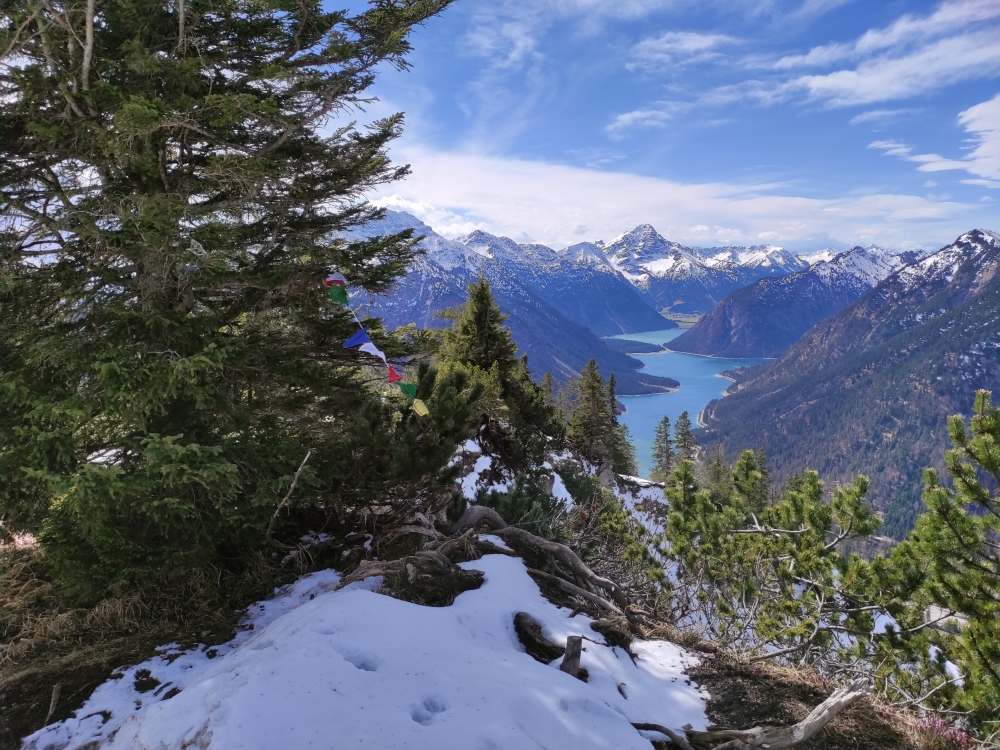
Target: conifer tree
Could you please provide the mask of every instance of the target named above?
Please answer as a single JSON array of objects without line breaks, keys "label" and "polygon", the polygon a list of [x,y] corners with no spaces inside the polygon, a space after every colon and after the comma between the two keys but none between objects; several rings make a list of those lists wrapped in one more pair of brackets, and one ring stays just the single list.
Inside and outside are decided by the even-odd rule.
[{"label": "conifer tree", "polygon": [[546,372],[542,379],[540,386],[544,395],[546,404],[554,407],[556,402],[556,389],[554,377],[551,372]]},{"label": "conifer tree", "polygon": [[693,461],[697,453],[697,442],[692,432],[690,419],[686,410],[677,419],[674,430],[677,453],[679,460],[684,461]]},{"label": "conifer tree", "polygon": [[507,317],[500,309],[485,278],[481,277],[469,286],[467,302],[462,305],[444,312],[443,317],[452,319],[452,327],[443,331],[439,357],[446,367],[461,366],[485,385],[485,396],[478,401],[484,420],[481,436],[495,453],[504,458],[512,469],[520,471],[529,469],[540,464],[549,438],[561,439],[562,427],[551,404],[547,402],[545,391],[531,379],[526,354],[518,359],[516,343],[512,340],[510,330],[503,324]]},{"label": "conifer tree", "polygon": [[609,407],[608,394],[603,380],[600,376],[596,360],[590,359],[581,372],[577,384],[577,402],[567,429],[567,438],[575,449],[588,461],[595,466],[603,466],[611,457],[610,444],[612,436],[613,415]]},{"label": "conifer tree", "polygon": [[653,466],[650,477],[655,481],[666,482],[673,470],[675,459],[674,443],[670,433],[671,427],[669,417],[665,415],[655,428],[655,432],[652,453]]},{"label": "conifer tree", "polygon": [[[263,540],[263,530],[307,451],[313,452],[294,493],[297,503],[348,510],[391,491],[394,476],[410,489],[422,482],[393,457],[396,448],[435,444],[433,465],[464,432],[468,410],[459,383],[421,375],[421,392],[441,408],[429,425],[413,431],[415,416],[407,410],[401,421],[372,407],[367,364],[383,365],[339,345],[357,328],[349,311],[327,300],[319,282],[339,269],[356,289],[383,293],[405,269],[415,250],[410,232],[352,242],[344,234],[381,214],[361,200],[366,191],[407,173],[387,160],[386,145],[401,132],[401,114],[358,130],[349,122],[382,64],[405,69],[409,30],[446,7],[450,0],[381,0],[360,15],[326,11],[318,0],[135,2],[10,0],[0,12],[0,179],[0,433],[0,515],[40,533],[50,562],[69,590],[85,598],[143,579],[183,581],[193,567],[237,565]],[[381,462],[365,467],[385,480],[367,495],[334,486],[361,424],[377,418]],[[368,333],[391,356],[413,352],[405,340],[387,336],[373,320]]]},{"label": "conifer tree", "polygon": [[1000,708],[1000,549],[997,544],[1000,533],[1000,502],[996,488],[1000,486],[1000,411],[992,405],[991,392],[982,390],[977,393],[969,429],[959,415],[949,418],[949,433],[956,448],[946,453],[946,467],[954,483],[954,489],[943,487],[934,469],[926,469],[924,501],[930,512],[919,516],[917,526],[903,546],[910,548],[908,556],[928,570],[930,591],[938,604],[967,618],[968,623],[957,639],[951,657],[965,675],[960,707],[973,713],[980,722],[994,721]]}]

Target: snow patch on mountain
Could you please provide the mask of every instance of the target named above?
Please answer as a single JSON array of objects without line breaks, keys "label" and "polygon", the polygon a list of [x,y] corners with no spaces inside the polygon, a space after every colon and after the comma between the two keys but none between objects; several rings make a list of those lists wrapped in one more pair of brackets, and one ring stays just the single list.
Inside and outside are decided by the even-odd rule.
[{"label": "snow patch on mountain", "polygon": [[[634,659],[590,628],[591,619],[546,601],[519,558],[492,554],[461,566],[485,572],[483,587],[459,595],[451,607],[424,607],[377,593],[378,578],[336,590],[337,573],[326,571],[307,576],[272,599],[250,608],[253,628],[242,631],[233,642],[220,647],[183,650],[173,647],[100,686],[74,718],[46,727],[25,740],[25,750],[77,750],[100,747],[115,750],[210,748],[269,750],[279,747],[466,748],[493,750],[545,747],[553,750],[648,749],[650,741],[632,727],[631,721],[706,728],[705,697],[683,674],[698,658],[668,641],[634,641]],[[525,653],[514,631],[513,618],[518,611],[531,613],[551,641],[563,644],[571,634],[586,637],[582,664],[590,674],[586,683],[559,670],[558,663],[543,665]]]}]

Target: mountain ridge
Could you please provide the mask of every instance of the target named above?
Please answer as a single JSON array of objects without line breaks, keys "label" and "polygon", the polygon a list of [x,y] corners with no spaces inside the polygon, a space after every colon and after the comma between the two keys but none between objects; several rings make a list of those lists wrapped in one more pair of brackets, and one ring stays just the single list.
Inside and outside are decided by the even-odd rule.
[{"label": "mountain ridge", "polygon": [[714,401],[705,409],[705,443],[722,445],[728,456],[744,448],[763,448],[777,479],[786,479],[793,473],[812,467],[831,483],[849,482],[853,475],[864,473],[871,476],[870,498],[875,508],[885,514],[885,532],[900,538],[911,526],[920,509],[921,473],[926,465],[942,469],[942,456],[950,446],[946,419],[953,414],[968,414],[977,389],[1000,391],[1000,334],[996,322],[1000,315],[1000,234],[974,229],[924,259],[901,268],[844,309],[814,326],[776,362],[736,373],[739,382],[724,399]]},{"label": "mountain ridge", "polygon": [[828,260],[819,260],[806,270],[781,277],[761,279],[729,294],[693,327],[671,342],[671,349],[696,354],[729,357],[778,357],[816,323],[842,309],[901,267],[920,258],[915,252],[894,253],[872,245],[866,248],[855,247]]}]

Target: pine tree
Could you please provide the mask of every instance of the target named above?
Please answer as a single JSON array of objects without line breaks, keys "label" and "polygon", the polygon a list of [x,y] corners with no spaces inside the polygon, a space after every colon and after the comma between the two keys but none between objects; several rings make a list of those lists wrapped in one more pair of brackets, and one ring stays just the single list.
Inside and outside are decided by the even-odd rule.
[{"label": "pine tree", "polygon": [[682,461],[693,461],[697,453],[698,446],[691,429],[691,422],[687,411],[683,411],[676,421],[674,432],[678,458]]},{"label": "pine tree", "polygon": [[[762,452],[756,452],[747,450],[742,453],[733,468],[732,473],[732,480],[736,491],[746,505],[749,512],[759,515],[769,504],[771,491],[770,476],[766,464],[766,458]],[[795,485],[790,485],[788,489],[794,489]]]},{"label": "pine tree", "polygon": [[517,344],[513,342],[509,329],[503,325],[508,316],[504,315],[492,294],[489,282],[482,275],[477,281],[469,285],[467,300],[463,305],[444,312],[441,316],[453,320],[452,327],[444,332],[441,355],[447,360],[475,366],[485,371],[497,363],[503,376],[516,367]]},{"label": "pine tree", "polygon": [[444,312],[443,317],[452,319],[452,327],[443,331],[439,358],[446,367],[460,366],[485,384],[485,397],[479,400],[479,408],[483,411],[484,422],[480,435],[494,453],[502,457],[514,471],[523,471],[541,463],[549,438],[561,439],[562,429],[554,408],[546,399],[546,392],[531,379],[526,356],[516,357],[517,347],[503,321],[507,319],[494,299],[488,280],[481,278],[469,285],[467,303]]},{"label": "pine tree", "polygon": [[946,468],[954,481],[955,489],[942,487],[934,470],[926,469],[924,501],[929,511],[918,518],[917,526],[903,546],[910,547],[908,557],[927,570],[929,590],[938,604],[967,618],[968,624],[957,639],[951,656],[965,676],[960,707],[972,712],[978,720],[994,724],[1000,705],[1000,556],[996,542],[1000,535],[1000,500],[996,488],[1000,486],[1000,411],[993,406],[990,391],[977,392],[969,430],[960,415],[949,418],[949,433],[956,448],[946,454]]},{"label": "pine tree", "polygon": [[542,379],[540,386],[544,395],[546,404],[550,406],[555,406],[556,400],[556,389],[554,377],[551,372],[546,372]]},{"label": "pine tree", "polygon": [[[397,449],[433,445],[431,476],[444,464],[440,457],[464,432],[468,409],[456,379],[436,385],[429,371],[421,375],[422,394],[440,402],[441,418],[419,429],[409,410],[400,421],[371,401],[369,359],[339,344],[357,329],[350,312],[327,301],[319,282],[336,268],[360,291],[383,293],[404,271],[415,251],[411,232],[354,242],[341,237],[381,213],[361,201],[365,191],[405,175],[387,159],[387,144],[401,132],[401,114],[359,130],[344,119],[364,96],[380,63],[405,69],[409,29],[445,8],[450,0],[382,0],[361,15],[325,11],[318,0],[248,4],[237,0],[109,3],[71,0],[58,6],[11,0],[2,12],[0,98],[0,455],[0,514],[40,534],[50,562],[68,590],[84,598],[144,579],[184,581],[191,568],[237,566],[261,544],[265,526],[307,451],[313,451],[295,491],[295,502],[320,508],[353,508],[392,492],[394,477],[411,489],[422,482],[395,458]],[[379,451],[365,469],[390,478],[365,494],[338,483],[360,424],[376,418]],[[412,353],[405,341],[388,336],[372,321],[369,333],[390,356]]]},{"label": "pine tree", "polygon": [[610,410],[607,391],[604,382],[599,373],[596,360],[590,359],[581,372],[577,384],[577,403],[570,419],[567,431],[567,438],[572,446],[588,461],[596,467],[604,466],[611,458],[610,446],[614,416]]},{"label": "pine tree", "polygon": [[670,422],[669,417],[665,415],[656,427],[652,451],[653,466],[650,477],[655,481],[666,482],[673,470],[675,459],[674,442],[670,435]]}]

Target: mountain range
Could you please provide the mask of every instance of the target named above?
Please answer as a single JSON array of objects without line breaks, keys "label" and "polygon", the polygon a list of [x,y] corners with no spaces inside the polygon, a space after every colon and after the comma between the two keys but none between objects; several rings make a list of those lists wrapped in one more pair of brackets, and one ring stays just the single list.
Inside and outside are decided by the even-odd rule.
[{"label": "mountain range", "polygon": [[782,354],[815,324],[844,308],[903,266],[916,261],[923,255],[918,252],[892,252],[872,245],[866,248],[857,247],[829,258],[819,260],[806,270],[781,277],[761,279],[729,294],[693,327],[670,343],[671,350],[722,357],[776,357]]},{"label": "mountain range", "polygon": [[488,280],[520,352],[528,355],[529,367],[536,379],[549,372],[562,381],[577,376],[591,357],[596,360],[603,374],[614,372],[620,394],[639,394],[661,392],[679,385],[675,380],[636,372],[643,364],[622,352],[608,347],[599,336],[673,328],[677,325],[659,315],[635,288],[608,265],[574,258],[541,245],[519,245],[508,239],[477,231],[458,241],[446,239],[408,213],[387,211],[384,219],[365,228],[363,237],[412,229],[423,238],[418,246],[422,253],[412,263],[408,274],[387,295],[370,299],[368,314],[379,317],[391,328],[414,323],[419,327],[442,327],[448,323],[435,313],[466,302],[467,286],[481,275]]},{"label": "mountain range", "polygon": [[825,250],[811,256],[799,256],[775,246],[692,248],[665,239],[646,223],[608,242],[584,242],[559,250],[538,244],[522,244],[478,230],[457,240],[445,239],[412,215],[388,210],[383,221],[365,227],[360,237],[412,229],[421,237],[419,254],[406,277],[388,295],[371,299],[369,311],[391,327],[414,323],[421,327],[440,327],[446,323],[436,313],[465,301],[467,285],[482,274],[490,283],[521,352],[528,354],[531,371],[538,377],[550,370],[560,380],[575,377],[590,358],[596,359],[604,373],[614,372],[622,395],[650,393],[677,386],[676,381],[636,372],[641,363],[600,337],[675,328],[677,324],[657,311],[692,312],[706,311],[732,291],[763,278],[779,277],[809,268],[814,259],[832,257],[833,251]]},{"label": "mountain range", "polygon": [[968,415],[977,389],[985,388],[1000,393],[1000,234],[975,229],[933,254],[896,271],[851,304],[811,328],[776,362],[735,373],[737,381],[724,399],[711,402],[703,414],[706,444],[721,444],[729,457],[748,447],[764,449],[777,480],[811,467],[832,484],[848,482],[854,474],[868,474],[871,479],[870,500],[885,515],[884,532],[900,538],[911,526],[920,506],[922,467],[942,467],[944,451],[950,447],[946,418],[954,413]]},{"label": "mountain range", "polygon": [[644,293],[656,309],[684,313],[706,313],[728,294],[762,278],[783,276],[809,268],[809,260],[777,247],[767,245],[761,246],[694,249],[666,240],[651,225],[643,224],[605,244],[593,242],[592,247],[601,251],[612,267]]}]

